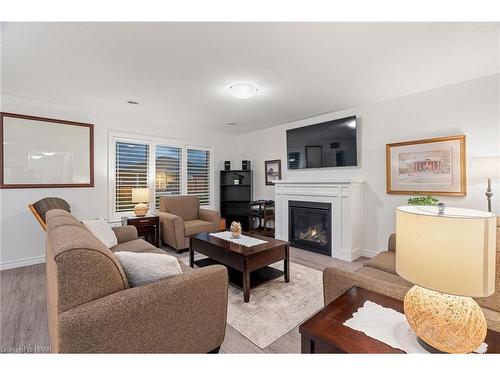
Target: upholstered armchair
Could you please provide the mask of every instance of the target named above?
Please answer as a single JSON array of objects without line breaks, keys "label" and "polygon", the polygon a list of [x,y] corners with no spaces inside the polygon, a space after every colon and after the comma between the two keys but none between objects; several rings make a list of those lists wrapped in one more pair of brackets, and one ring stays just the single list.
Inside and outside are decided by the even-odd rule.
[{"label": "upholstered armchair", "polygon": [[220,220],[220,213],[216,211],[205,209],[201,209],[198,197],[194,196],[176,196],[174,197],[161,197],[159,212],[162,241],[179,252],[189,247],[189,237],[199,233],[214,231],[218,229]]}]

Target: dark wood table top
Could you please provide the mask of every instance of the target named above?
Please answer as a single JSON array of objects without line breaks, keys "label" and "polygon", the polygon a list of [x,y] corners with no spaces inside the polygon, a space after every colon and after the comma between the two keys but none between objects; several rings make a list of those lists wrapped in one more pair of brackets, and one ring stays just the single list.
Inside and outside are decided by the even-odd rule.
[{"label": "dark wood table top", "polygon": [[208,233],[202,233],[192,237],[194,239],[209,243],[225,250],[233,252],[238,253],[244,256],[248,256],[281,246],[287,246],[290,244],[288,242],[260,235],[259,234],[243,232],[242,234],[251,237],[267,241],[266,243],[249,247],[244,246],[230,241],[225,240],[212,236]]},{"label": "dark wood table top", "polygon": [[[398,300],[378,293],[354,286],[301,325],[299,329],[300,333],[304,333],[315,337],[332,344],[341,350],[347,353],[405,353],[368,336],[362,332],[355,330],[343,325],[367,300],[369,300],[387,308],[391,308],[399,312],[404,313],[403,308],[403,302]],[[500,333],[489,330],[485,341],[488,345],[488,349],[487,353],[500,353]]]}]

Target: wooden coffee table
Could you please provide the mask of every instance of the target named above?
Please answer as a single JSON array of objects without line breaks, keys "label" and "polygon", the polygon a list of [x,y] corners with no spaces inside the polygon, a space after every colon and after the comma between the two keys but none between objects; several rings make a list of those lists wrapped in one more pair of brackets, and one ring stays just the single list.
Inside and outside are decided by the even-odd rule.
[{"label": "wooden coffee table", "polygon": [[[231,284],[243,290],[244,298],[245,303],[250,301],[250,289],[255,287],[265,282],[284,276],[286,282],[289,282],[290,275],[289,258],[289,243],[287,242],[255,234],[242,233],[245,235],[267,241],[266,243],[250,247],[243,246],[235,243],[212,236],[207,233],[202,233],[190,238],[189,257],[189,266],[194,268],[194,264],[201,267],[212,264],[221,264],[228,267],[229,279]],[[284,260],[284,272],[272,267],[268,266],[281,260]],[[194,251],[209,257],[194,262]]]},{"label": "wooden coffee table", "polygon": [[[301,353],[406,353],[370,337],[361,332],[343,325],[344,322],[351,318],[353,313],[363,306],[364,302],[368,300],[403,313],[403,302],[359,287],[355,286],[325,307],[307,321],[300,325],[299,330],[301,334]],[[488,329],[485,341],[488,345],[487,354],[500,353],[500,333]]]}]

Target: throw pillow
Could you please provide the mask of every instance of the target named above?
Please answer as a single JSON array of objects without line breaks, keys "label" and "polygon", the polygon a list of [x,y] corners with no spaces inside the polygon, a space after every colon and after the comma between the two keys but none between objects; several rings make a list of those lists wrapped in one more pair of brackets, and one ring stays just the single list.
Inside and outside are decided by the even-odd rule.
[{"label": "throw pillow", "polygon": [[114,252],[120,263],[131,286],[137,286],[159,280],[166,277],[177,275],[182,273],[178,259],[175,257],[167,254],[149,253],[138,253],[122,251]]},{"label": "throw pillow", "polygon": [[87,227],[89,231],[93,234],[106,246],[110,248],[118,244],[117,238],[114,232],[109,224],[103,219],[96,219],[94,220],[83,220],[82,223]]}]

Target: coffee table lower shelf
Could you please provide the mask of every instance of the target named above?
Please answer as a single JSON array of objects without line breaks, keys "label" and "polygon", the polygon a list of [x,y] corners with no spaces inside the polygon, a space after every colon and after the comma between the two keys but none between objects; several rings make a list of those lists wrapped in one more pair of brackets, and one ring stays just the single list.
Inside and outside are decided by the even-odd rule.
[{"label": "coffee table lower shelf", "polygon": [[[284,276],[284,272],[280,270],[270,266],[266,266],[264,267],[250,272],[250,288],[252,289],[257,287],[263,284]],[[243,272],[237,270],[230,267],[226,266],[228,270],[229,283],[234,286],[243,291]],[[206,258],[197,260],[193,263],[199,267],[203,267],[211,265],[220,264],[224,265],[210,258]]]}]

